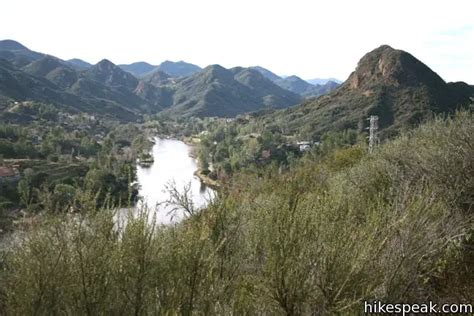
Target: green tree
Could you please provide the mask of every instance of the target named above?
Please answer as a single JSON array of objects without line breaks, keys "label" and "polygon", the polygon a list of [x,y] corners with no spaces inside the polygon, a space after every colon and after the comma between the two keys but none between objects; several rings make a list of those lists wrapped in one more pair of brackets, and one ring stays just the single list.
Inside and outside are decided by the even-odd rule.
[{"label": "green tree", "polygon": [[25,169],[23,173],[23,177],[21,179],[18,183],[17,188],[20,198],[21,204],[29,210],[30,209],[33,202],[34,195],[33,194],[33,188],[32,184],[33,174],[33,170],[31,169]]}]

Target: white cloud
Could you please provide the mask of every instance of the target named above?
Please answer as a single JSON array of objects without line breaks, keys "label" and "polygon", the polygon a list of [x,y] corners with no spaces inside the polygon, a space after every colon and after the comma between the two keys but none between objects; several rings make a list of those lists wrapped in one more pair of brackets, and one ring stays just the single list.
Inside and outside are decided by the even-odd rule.
[{"label": "white cloud", "polygon": [[472,0],[460,1],[333,1],[297,0],[289,1],[241,0],[237,1],[209,0],[179,0],[157,1],[150,0],[118,1],[92,1],[16,0],[3,2],[0,23],[0,38],[13,38],[35,50],[52,54],[62,58],[78,57],[93,63],[105,57],[116,63],[128,63],[142,60],[157,64],[166,59],[190,61],[201,66],[217,63],[227,67],[236,66],[262,65],[279,74],[296,74],[304,78],[333,76],[345,79],[351,72],[362,55],[382,44],[386,44],[408,51],[420,59],[447,80],[463,80],[474,84],[474,38],[472,13],[474,8]]}]

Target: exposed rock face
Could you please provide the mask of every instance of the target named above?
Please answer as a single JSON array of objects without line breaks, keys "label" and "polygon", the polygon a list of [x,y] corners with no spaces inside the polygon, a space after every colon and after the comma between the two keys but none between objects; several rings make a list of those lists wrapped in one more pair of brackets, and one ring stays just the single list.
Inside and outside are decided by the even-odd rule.
[{"label": "exposed rock face", "polygon": [[447,83],[438,75],[428,67],[409,53],[383,45],[368,53],[361,58],[355,70],[340,87],[326,95],[286,110],[284,114],[277,114],[287,118],[288,126],[293,130],[299,130],[303,125],[307,129],[311,125],[311,132],[316,138],[326,131],[333,130],[356,129],[362,130],[366,123],[366,118],[370,115],[378,115],[382,134],[387,136],[397,132],[400,128],[417,124],[436,113],[450,113],[461,107],[469,105],[474,94],[474,88],[462,82],[452,83]]},{"label": "exposed rock face", "polygon": [[157,87],[167,83],[170,82],[172,83],[173,81],[171,77],[171,76],[164,72],[159,70],[157,70],[143,77],[143,81]]},{"label": "exposed rock face", "polygon": [[402,86],[416,86],[425,83],[431,86],[442,86],[445,84],[444,80],[440,77],[428,67],[410,54],[401,50],[394,49],[387,45],[383,45],[364,56],[359,62],[355,71],[351,74],[346,83],[352,89],[366,90],[375,85],[381,85],[397,87]]}]

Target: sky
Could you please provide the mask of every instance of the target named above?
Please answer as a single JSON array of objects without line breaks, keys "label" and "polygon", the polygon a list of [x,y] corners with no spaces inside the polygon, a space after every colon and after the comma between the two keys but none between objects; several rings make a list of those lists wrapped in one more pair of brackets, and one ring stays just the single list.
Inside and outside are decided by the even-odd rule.
[{"label": "sky", "polygon": [[395,1],[373,0],[288,0],[135,0],[131,1],[113,0],[6,0],[1,3],[0,39],[13,39],[33,50],[53,55],[63,59],[79,58],[94,64],[104,58],[118,64],[140,61],[158,64],[165,60],[183,60],[204,67],[210,64],[219,64],[225,67],[260,65],[280,75],[297,75],[305,79],[335,77],[344,81],[355,68],[359,59],[366,53],[384,44],[409,52],[422,61],[447,81],[464,81],[474,85],[474,0],[431,1],[399,0]]}]

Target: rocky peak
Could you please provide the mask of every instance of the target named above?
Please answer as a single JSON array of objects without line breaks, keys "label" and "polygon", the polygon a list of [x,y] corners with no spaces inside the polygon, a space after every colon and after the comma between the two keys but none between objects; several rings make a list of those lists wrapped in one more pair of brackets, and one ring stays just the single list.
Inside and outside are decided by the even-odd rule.
[{"label": "rocky peak", "polygon": [[104,71],[106,71],[110,72],[114,70],[116,66],[116,65],[109,60],[107,59],[102,59],[101,61],[97,63],[94,67],[97,69]]},{"label": "rocky peak", "polygon": [[404,51],[395,49],[387,45],[383,45],[379,47],[363,56],[359,62],[356,69],[349,77],[345,85],[352,89],[370,90],[375,85],[382,85],[398,87],[399,86],[417,86],[423,83],[430,85],[443,85],[445,82],[439,76],[420,61],[410,54]]}]

